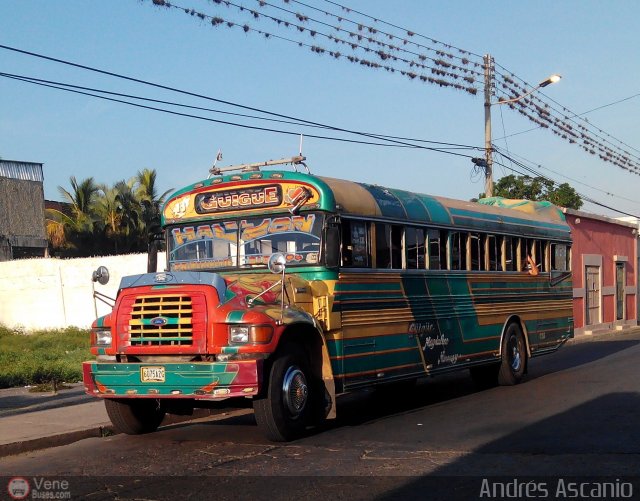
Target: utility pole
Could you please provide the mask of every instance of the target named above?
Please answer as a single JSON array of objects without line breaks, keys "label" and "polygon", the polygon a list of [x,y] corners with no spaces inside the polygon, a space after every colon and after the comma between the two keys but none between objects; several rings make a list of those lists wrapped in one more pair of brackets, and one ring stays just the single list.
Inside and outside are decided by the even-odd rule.
[{"label": "utility pole", "polygon": [[492,138],[491,121],[491,103],[493,84],[493,58],[488,53],[484,57],[484,95],[485,99],[484,103],[485,115],[485,197],[493,197],[492,146],[491,142]]},{"label": "utility pole", "polygon": [[537,90],[559,81],[562,77],[557,74],[553,74],[523,94],[510,99],[502,99],[492,104],[492,97],[494,85],[494,62],[493,58],[489,53],[483,56],[484,66],[484,97],[485,119],[485,160],[477,158],[471,159],[475,165],[484,167],[485,171],[485,197],[492,197],[494,192],[493,175],[491,115],[491,105],[500,105],[519,101],[528,96]]}]

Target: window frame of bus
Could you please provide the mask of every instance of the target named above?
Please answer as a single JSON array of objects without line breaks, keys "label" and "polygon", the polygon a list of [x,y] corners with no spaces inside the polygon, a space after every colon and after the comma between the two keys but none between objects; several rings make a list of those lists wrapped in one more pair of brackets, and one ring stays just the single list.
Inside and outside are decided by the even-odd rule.
[{"label": "window frame of bus", "polygon": [[[527,257],[532,256],[540,272],[558,271],[552,269],[554,245],[563,245],[567,249],[566,264],[570,271],[571,261],[571,243],[540,238],[522,237],[514,235],[421,225],[354,218],[342,218],[340,263],[342,267],[351,268],[418,270],[476,271],[497,272],[520,272],[527,271]],[[346,263],[343,252],[345,245],[345,222],[349,225],[357,224],[364,228],[364,252],[366,252],[366,264],[362,266],[355,266],[351,263]],[[396,241],[400,231],[402,267],[380,267],[377,254],[381,232],[392,256],[384,262],[391,261],[394,265],[393,252],[394,229],[396,233]],[[437,246],[438,254],[434,255],[434,246]],[[477,254],[471,251],[477,246]],[[409,253],[416,253],[415,257],[411,257]],[[437,261],[439,267],[432,266]]]},{"label": "window frame of bus", "polygon": [[[215,267],[207,268],[203,265],[202,270],[188,270],[191,271],[213,271],[211,272],[223,271],[244,270],[254,268],[266,269],[268,264],[258,265],[240,265],[240,247],[246,243],[241,244],[240,223],[241,220],[257,219],[262,217],[263,219],[283,217],[296,217],[287,212],[285,213],[280,213],[257,215],[250,215],[227,218],[213,218],[204,220],[179,223],[169,225],[164,228],[166,239],[166,264],[168,271],[175,262],[171,260],[172,244],[172,230],[175,228],[181,228],[192,226],[197,230],[197,226],[204,226],[219,223],[223,223],[236,222],[238,227],[235,231],[236,236],[235,241],[236,251],[235,256],[229,256],[234,264],[228,267]],[[320,219],[313,222],[313,226],[320,225],[319,231],[318,235],[314,235],[319,237],[318,258],[316,263],[288,263],[288,266],[302,267],[317,266],[325,266],[323,247],[325,246],[324,241],[326,235],[325,230],[327,226],[327,218],[326,214],[320,211],[305,212],[305,215],[313,214]],[[200,242],[204,240],[193,240],[193,242]],[[202,261],[203,264],[208,261]]]}]

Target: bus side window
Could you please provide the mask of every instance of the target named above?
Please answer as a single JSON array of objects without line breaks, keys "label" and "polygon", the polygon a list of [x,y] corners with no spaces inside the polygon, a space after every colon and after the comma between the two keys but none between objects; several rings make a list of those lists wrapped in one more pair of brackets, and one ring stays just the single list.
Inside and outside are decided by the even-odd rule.
[{"label": "bus side window", "polygon": [[450,263],[450,270],[466,270],[467,239],[467,235],[459,232],[450,232],[448,240],[448,244]]},{"label": "bus side window", "polygon": [[560,272],[570,271],[569,251],[569,247],[565,244],[561,244],[551,243],[551,271],[562,271]]},{"label": "bus side window", "polygon": [[533,246],[534,250],[532,256],[538,268],[538,272],[543,272],[547,271],[547,267],[546,250],[547,249],[546,242],[539,240],[535,240]]},{"label": "bus side window", "polygon": [[482,251],[481,238],[479,234],[473,233],[468,234],[468,252],[469,256],[467,269],[472,270],[481,270],[483,266],[484,257],[484,253]]},{"label": "bus side window", "polygon": [[391,229],[390,225],[379,223],[375,223],[375,262],[374,266],[377,268],[391,268],[391,234],[390,236]]},{"label": "bus side window", "polygon": [[357,221],[345,219],[342,225],[342,239],[341,246],[342,266],[346,267],[365,268],[370,266],[370,260],[368,246],[368,232],[367,223],[361,221]]},{"label": "bus side window", "polygon": [[428,268],[434,270],[447,269],[446,258],[446,233],[445,231],[434,229],[427,230],[428,246]]},{"label": "bus side window", "polygon": [[503,252],[502,271],[517,271],[517,249],[518,239],[506,235],[503,239]]},{"label": "bus side window", "polygon": [[407,227],[405,230],[405,241],[406,263],[406,269],[425,269],[425,237],[424,230],[411,227]]},{"label": "bus side window", "polygon": [[518,261],[520,271],[527,271],[528,262],[527,259],[530,255],[533,260],[532,252],[533,250],[532,245],[532,241],[529,239],[525,239],[521,238],[519,248],[519,257]]},{"label": "bus side window", "polygon": [[498,245],[498,239],[493,235],[486,235],[484,241],[485,253],[485,257],[483,265],[484,269],[488,271],[498,271],[500,262],[500,255]]},{"label": "bus side window", "polygon": [[391,236],[391,268],[396,269],[402,269],[403,265],[403,258],[402,254],[403,250],[403,242],[404,228],[401,226],[395,225],[390,226]]}]

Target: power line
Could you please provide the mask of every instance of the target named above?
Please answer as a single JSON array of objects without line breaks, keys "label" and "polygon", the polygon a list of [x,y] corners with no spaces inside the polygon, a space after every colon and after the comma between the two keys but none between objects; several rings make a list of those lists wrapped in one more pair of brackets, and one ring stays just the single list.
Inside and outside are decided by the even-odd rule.
[{"label": "power line", "polygon": [[[610,103],[603,105],[597,107],[575,115],[576,116],[583,116],[592,112],[618,104],[632,99],[640,96],[640,93],[638,93],[633,95]],[[529,129],[510,134],[496,139],[496,140],[500,140],[512,137],[523,134],[540,129],[542,126],[538,126]]]},{"label": "power line", "polygon": [[[156,83],[81,64],[0,44],[0,48],[51,61],[126,80],[166,90],[228,105],[261,113],[299,122],[303,125],[317,126],[330,129],[335,131],[363,136],[386,141],[400,145],[427,150],[444,152],[449,154],[462,156],[470,158],[472,156],[446,151],[445,149],[435,148],[417,145],[397,139],[394,139],[390,136],[386,138],[358,131],[355,131],[298,118],[236,103]],[[454,143],[433,143],[461,147],[467,146]],[[249,127],[258,130],[262,129],[266,130],[270,129],[255,127]],[[225,123],[222,121],[216,121],[220,123]],[[292,132],[289,134],[300,134]],[[208,121],[215,121],[212,118]]]},{"label": "power line", "polygon": [[[580,192],[576,191],[576,194],[583,200],[599,207],[607,209],[617,213],[633,217],[640,218],[640,216],[623,211],[598,201]],[[555,186],[559,186],[557,182],[532,168],[500,152],[501,156],[509,160],[528,172],[535,176],[552,183]],[[521,175],[528,175],[513,168],[511,169]],[[494,162],[504,167],[508,168],[507,166],[500,162]]]},{"label": "power line", "polygon": [[609,107],[632,99],[637,97],[640,96],[640,93],[638,93],[633,95],[613,102],[600,106],[597,107],[581,113],[580,112],[579,116],[583,116],[585,115],[601,109]]},{"label": "power line", "polygon": [[[464,73],[476,73],[472,69],[458,66],[441,59],[436,59],[420,54],[417,60],[410,60],[382,50],[373,49],[357,42],[341,39],[296,23],[271,16],[226,0],[215,3],[230,7],[235,7],[242,13],[250,13],[254,19],[266,18],[289,29],[314,37],[319,36],[355,51],[359,49],[376,56],[380,58],[381,62],[343,54],[339,51],[328,50],[320,46],[285,37],[253,27],[247,23],[239,23],[227,20],[217,15],[212,16],[190,8],[181,6],[167,0],[151,0],[154,5],[181,11],[190,16],[204,20],[208,20],[213,27],[223,26],[242,29],[246,33],[256,32],[268,38],[274,38],[304,47],[317,54],[327,53],[335,59],[345,59],[352,63],[371,69],[383,69],[391,73],[398,73],[411,79],[444,87],[450,87],[476,95],[479,90],[473,85],[477,82],[476,78]],[[378,40],[372,35],[365,36],[331,25],[337,31],[345,31],[359,40],[363,39],[390,49],[407,52],[407,50]],[[312,19],[296,12],[296,19],[306,22]],[[393,66],[392,62],[400,62],[407,65],[407,70]],[[437,54],[452,58],[455,56],[438,50]],[[417,73],[416,68],[428,70],[429,74]],[[432,60],[435,66],[425,64],[425,60]],[[460,81],[467,82],[461,85]],[[468,65],[470,60],[465,60]]]},{"label": "power line", "polygon": [[[478,90],[455,82],[459,78],[475,84],[476,79],[456,72],[468,70],[445,61],[447,57],[452,59],[456,57],[449,50],[457,50],[464,54],[478,56],[448,44],[420,35],[431,43],[440,45],[442,50],[435,50],[437,55],[442,55],[442,61],[422,54],[418,54],[420,61],[408,60],[390,53],[323,33],[302,24],[311,22],[317,23],[388,49],[407,51],[394,45],[378,39],[376,35],[381,34],[392,39],[395,35],[371,26],[326,11],[297,0],[283,0],[285,4],[293,3],[335,18],[340,22],[344,20],[357,25],[358,33],[313,18],[305,14],[277,6],[264,0],[258,0],[259,8],[273,8],[295,17],[300,22],[284,20],[227,0],[213,0],[218,5],[237,8],[241,13],[248,13],[255,19],[265,18],[312,37],[321,36],[335,43],[341,43],[354,50],[358,49],[378,55],[383,62],[379,63],[347,55],[348,60],[374,69],[381,68],[395,73],[396,68],[385,61],[390,60],[430,70],[442,78],[419,74],[412,70],[398,70],[401,74],[427,82],[443,86],[449,86],[475,94]],[[558,110],[538,96],[532,95],[509,104],[511,108],[517,111],[533,122],[605,161],[635,174],[640,174],[640,158],[619,147],[607,138],[613,139],[617,144],[626,144],[598,128],[596,133],[588,121],[576,121],[567,108],[557,103],[562,109]],[[225,20],[217,16],[211,16],[195,10],[177,6],[166,0],[152,0],[154,4],[179,10],[203,20],[209,19],[214,27],[225,25]],[[523,94],[519,90],[525,89],[515,81],[518,80],[530,88],[526,82],[513,74],[508,75],[498,70],[497,74],[502,80],[501,86],[517,95]],[[398,29],[405,29],[330,0],[324,0],[348,13],[354,13]],[[272,34],[249,26],[227,21],[226,26],[241,28],[246,32],[255,31],[269,38]],[[314,53],[325,54],[327,50],[319,46],[297,41],[298,46],[310,48]],[[436,68],[427,66],[420,62],[428,59],[442,67]],[[336,51],[328,51],[337,60],[345,56]],[[412,37],[417,34],[406,29],[407,37]],[[295,43],[291,38],[277,37]],[[469,58],[464,58],[465,65],[470,63]],[[404,37],[403,42],[412,43]],[[505,71],[504,67],[497,65]]]},{"label": "power line", "polygon": [[[289,131],[260,127],[213,119],[212,118],[169,110],[118,99],[108,97],[79,90],[84,88],[80,86],[52,83],[39,79],[33,79],[4,73],[0,73],[0,76],[11,79],[46,87],[110,101],[128,105],[144,109],[161,112],[173,115],[202,120],[225,125],[233,126],[255,130],[298,136],[300,132]],[[410,148],[423,149],[462,157],[471,158],[471,156],[451,151],[445,148],[434,148],[418,145],[406,143],[393,142],[399,144],[380,143],[347,139],[328,136],[324,136],[309,134],[305,134],[306,137],[343,142],[376,146]],[[149,101],[179,106],[184,106],[179,104],[170,102],[150,99],[99,90],[94,91],[108,94],[124,96],[135,99],[143,99]],[[374,134],[369,136],[373,138]],[[198,109],[204,109],[196,107]]]},{"label": "power line", "polygon": [[354,12],[359,15],[388,26],[404,31],[411,36],[416,36],[449,49],[454,48],[462,54],[471,55],[482,59],[482,56],[461,48],[437,40],[431,37],[417,33],[413,31],[374,17],[365,13],[351,8],[330,0],[324,0],[325,2],[341,8],[346,12]]},{"label": "power line", "polygon": [[[619,145],[623,145],[634,150],[639,151],[603,130],[593,126],[587,119],[579,118],[580,114],[574,113],[541,92],[527,96],[528,97],[509,104],[509,106],[543,128],[549,128],[553,133],[574,144],[591,154],[596,155],[603,160],[636,174],[640,172],[640,158],[623,149]],[[512,93],[505,93],[509,97],[520,95],[527,87],[532,87],[523,80],[507,70],[503,66],[495,64],[503,70],[495,73],[501,78],[501,87]],[[524,85],[517,84],[516,79]]]},{"label": "power line", "polygon": [[[324,14],[338,20],[338,22],[345,21],[353,25],[357,26],[360,31],[365,31],[369,34],[375,34],[379,33],[391,40],[397,39],[405,45],[411,45],[437,54],[438,56],[440,51],[436,49],[406,38],[378,29],[366,24],[355,21],[344,16],[338,15],[298,0],[282,0],[286,3],[293,3]],[[470,63],[468,56],[474,56],[472,53],[456,48],[462,55],[457,55],[453,54],[452,58],[459,60],[462,64],[467,65]],[[264,1],[259,0],[260,4],[268,5],[274,8],[291,12]],[[468,70],[479,76],[482,76],[482,71]],[[349,12],[353,12],[367,17],[369,17],[357,11],[349,9]],[[354,33],[328,24],[338,30],[345,31],[352,34]],[[478,68],[481,66],[479,62],[472,64]],[[406,50],[400,47],[389,46],[399,50]],[[376,20],[393,27],[398,28],[383,21]],[[402,30],[406,33],[413,33],[409,30]],[[376,42],[385,45],[383,42]],[[477,59],[481,60],[480,55]],[[348,9],[344,6],[343,9]],[[433,39],[428,39],[433,42]]]},{"label": "power line", "polygon": [[[56,89],[118,103],[125,104],[135,107],[190,118],[216,123],[260,131],[299,136],[299,132],[288,131],[254,126],[219,120],[211,118],[154,107],[141,104],[82,91],[39,82],[17,77],[8,77],[3,74],[1,76],[37,85]],[[417,148],[422,148],[416,145],[405,145],[382,143],[377,143],[333,137],[305,134],[306,137],[344,142],[388,147]],[[456,154],[443,150],[442,153]]]},{"label": "power line", "polygon": [[612,193],[579,180],[565,175],[548,167],[536,163],[531,160],[512,152],[507,151],[507,156],[503,154],[500,148],[496,147],[496,152],[505,158],[512,157],[516,157],[524,162],[528,162],[532,166],[539,168],[544,169],[565,179],[606,195],[612,197],[639,205],[640,205],[640,201],[628,198]]}]

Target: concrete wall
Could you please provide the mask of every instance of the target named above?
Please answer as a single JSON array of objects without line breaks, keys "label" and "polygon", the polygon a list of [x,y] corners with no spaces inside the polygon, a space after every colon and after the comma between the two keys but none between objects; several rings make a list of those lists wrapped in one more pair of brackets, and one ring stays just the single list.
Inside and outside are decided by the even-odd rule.
[{"label": "concrete wall", "polygon": [[[130,255],[71,259],[41,258],[0,262],[0,324],[13,328],[23,328],[27,331],[35,329],[61,328],[72,326],[88,328],[96,317],[109,313],[111,308],[99,301],[95,307],[92,295],[93,289],[109,296],[115,298],[120,280],[123,276],[144,273],[147,267],[147,254],[132,254]],[[111,279],[107,285],[95,284],[91,281],[92,272],[100,265],[108,267]],[[161,253],[158,257],[158,268],[163,269],[165,256]]]}]

